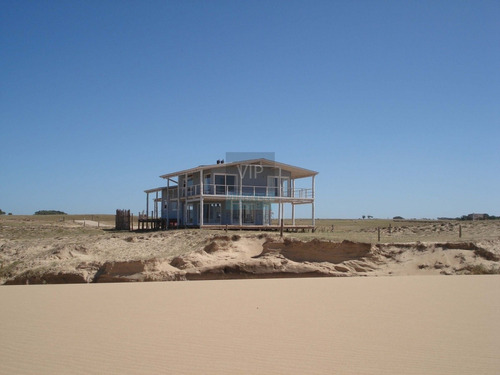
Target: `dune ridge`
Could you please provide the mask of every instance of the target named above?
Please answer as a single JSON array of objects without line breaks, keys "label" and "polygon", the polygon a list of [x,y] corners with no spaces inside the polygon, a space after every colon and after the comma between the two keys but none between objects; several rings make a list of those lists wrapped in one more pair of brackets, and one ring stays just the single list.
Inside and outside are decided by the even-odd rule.
[{"label": "dune ridge", "polygon": [[[166,237],[156,235],[121,238],[122,245],[129,251],[118,250],[105,258],[81,244],[67,244],[57,245],[50,250],[41,252],[35,261],[42,265],[50,262],[50,267],[35,267],[31,265],[26,271],[19,268],[17,273],[3,280],[8,285],[54,283],[86,283],[152,281],[203,280],[249,278],[374,276],[432,274],[452,275],[457,274],[500,273],[500,241],[488,240],[473,242],[428,242],[377,244],[350,241],[334,242],[315,239],[308,241],[251,234],[233,235],[233,236],[203,233],[195,242],[191,251],[185,251],[176,256],[147,255],[148,246],[155,242],[160,242],[166,248],[179,242],[178,236]],[[133,252],[134,244],[141,250],[140,256]],[[142,240],[150,243],[136,244]]]}]

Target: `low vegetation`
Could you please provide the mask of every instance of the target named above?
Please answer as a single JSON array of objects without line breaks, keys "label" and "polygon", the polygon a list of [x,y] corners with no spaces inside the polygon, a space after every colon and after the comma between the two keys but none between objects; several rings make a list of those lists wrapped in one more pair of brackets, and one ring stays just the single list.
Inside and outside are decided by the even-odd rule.
[{"label": "low vegetation", "polygon": [[5,264],[5,262],[1,261],[0,262],[0,278],[7,278],[11,277],[16,274],[15,273],[16,267],[17,266],[22,262],[18,261],[15,261],[11,263]]},{"label": "low vegetation", "polygon": [[482,264],[478,265],[471,266],[466,268],[472,275],[485,275],[500,274],[500,267],[488,267]]},{"label": "low vegetation", "polygon": [[438,218],[438,220],[457,220],[466,221],[485,220],[500,220],[500,216],[490,215],[486,213],[482,214],[477,214],[471,213],[473,214],[464,215],[455,218],[443,217]]},{"label": "low vegetation", "polygon": [[55,210],[40,210],[35,212],[34,215],[68,215],[64,212]]}]

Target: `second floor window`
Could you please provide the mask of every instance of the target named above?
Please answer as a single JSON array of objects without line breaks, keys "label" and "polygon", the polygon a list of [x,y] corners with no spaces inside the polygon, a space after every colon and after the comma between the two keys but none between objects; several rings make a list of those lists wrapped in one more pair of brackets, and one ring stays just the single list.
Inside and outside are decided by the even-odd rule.
[{"label": "second floor window", "polygon": [[216,174],[215,177],[215,190],[216,194],[221,195],[228,195],[235,194],[236,192],[236,175],[228,175]]}]

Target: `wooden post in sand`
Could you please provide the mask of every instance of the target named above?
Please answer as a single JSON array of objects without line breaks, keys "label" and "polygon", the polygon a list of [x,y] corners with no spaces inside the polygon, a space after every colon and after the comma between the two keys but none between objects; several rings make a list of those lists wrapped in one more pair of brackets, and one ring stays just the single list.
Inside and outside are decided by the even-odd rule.
[{"label": "wooden post in sand", "polygon": [[378,232],[378,242],[380,242],[380,227],[377,228]]},{"label": "wooden post in sand", "polygon": [[282,239],[283,235],[283,230],[284,222],[283,218],[281,218],[280,231],[280,236]]},{"label": "wooden post in sand", "polygon": [[463,226],[459,225],[459,238],[463,237],[462,236],[462,227]]}]

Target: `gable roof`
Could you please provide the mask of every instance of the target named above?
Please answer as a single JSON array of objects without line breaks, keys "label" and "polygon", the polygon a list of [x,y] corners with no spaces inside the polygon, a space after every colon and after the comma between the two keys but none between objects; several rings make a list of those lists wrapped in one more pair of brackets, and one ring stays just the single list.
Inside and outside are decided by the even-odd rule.
[{"label": "gable roof", "polygon": [[318,174],[318,172],[299,167],[294,166],[283,163],[278,162],[263,158],[258,158],[260,159],[255,159],[231,162],[227,163],[208,165],[202,165],[197,167],[166,174],[159,176],[162,178],[168,179],[174,177],[185,174],[190,174],[206,170],[217,168],[223,168],[231,166],[246,165],[259,165],[278,168],[291,172],[291,179],[310,177],[314,176]]}]

